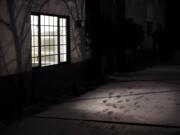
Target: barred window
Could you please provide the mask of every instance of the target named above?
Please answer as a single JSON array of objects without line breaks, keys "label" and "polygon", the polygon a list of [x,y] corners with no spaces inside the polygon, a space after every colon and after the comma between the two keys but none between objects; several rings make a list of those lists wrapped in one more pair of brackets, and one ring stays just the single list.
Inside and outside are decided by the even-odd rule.
[{"label": "barred window", "polygon": [[69,48],[68,41],[68,35],[69,37],[68,30],[69,29],[68,22],[68,17],[63,17],[47,15],[42,15],[32,14],[31,17],[31,22],[32,44],[32,67],[41,67],[53,65],[61,63],[64,63],[68,61],[68,46]]}]

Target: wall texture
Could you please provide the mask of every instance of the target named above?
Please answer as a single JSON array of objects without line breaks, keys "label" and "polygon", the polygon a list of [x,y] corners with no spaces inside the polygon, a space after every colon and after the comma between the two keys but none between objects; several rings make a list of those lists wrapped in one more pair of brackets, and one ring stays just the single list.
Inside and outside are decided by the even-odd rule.
[{"label": "wall texture", "polygon": [[147,15],[146,7],[147,1],[145,0],[126,0],[126,4],[124,5],[126,5],[126,9],[125,14],[126,18],[132,18],[134,21],[135,22],[139,24],[145,24],[146,20],[146,13]]},{"label": "wall texture", "polygon": [[[64,94],[71,93],[75,94],[78,93],[77,89],[79,85],[82,81],[84,69],[82,69],[84,62],[87,58],[85,44],[85,28],[76,24],[78,20],[85,20],[85,0],[0,0],[0,90],[0,109],[1,107],[0,116],[0,121],[3,120],[12,119],[21,112],[25,112],[23,108],[33,105],[41,100],[54,99]],[[65,15],[70,17],[70,42],[71,64],[64,64],[56,65],[48,67],[44,67],[40,69],[36,69],[32,70],[31,63],[31,29],[30,18],[31,12],[39,12],[45,14]]]},{"label": "wall texture", "polygon": [[86,53],[84,43],[85,45],[85,41],[84,34],[85,36],[84,27],[77,27],[76,22],[78,20],[85,20],[85,0],[1,0],[0,3],[0,61],[0,76],[4,76],[18,73],[30,71],[32,69],[31,66],[31,35],[30,20],[30,16],[31,12],[38,12],[46,14],[65,15],[70,17],[70,30],[71,58],[71,62],[74,63],[84,61],[86,58]]},{"label": "wall texture", "polygon": [[144,49],[147,50],[152,49],[153,43],[152,38],[153,37],[147,34],[149,25],[148,23],[151,23],[152,25],[152,31],[154,31],[156,30],[158,25],[162,25],[163,28],[165,28],[165,24],[166,4],[165,0],[164,1],[158,0],[126,0],[126,9],[125,14],[126,18],[131,18],[136,23],[142,25],[145,32],[145,44]]}]

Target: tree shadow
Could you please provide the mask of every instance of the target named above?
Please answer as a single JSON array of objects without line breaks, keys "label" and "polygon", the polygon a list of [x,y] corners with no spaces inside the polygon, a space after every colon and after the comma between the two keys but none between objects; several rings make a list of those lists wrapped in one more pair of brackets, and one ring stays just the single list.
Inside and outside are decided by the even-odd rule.
[{"label": "tree shadow", "polygon": [[[14,72],[20,73],[18,72],[23,72],[24,68],[28,68],[31,60],[31,53],[26,54],[26,60],[24,60],[24,52],[25,54],[24,48],[26,48],[26,42],[29,37],[30,32],[31,28],[29,21],[30,19],[30,15],[32,10],[39,12],[43,11],[45,6],[48,6],[50,0],[47,0],[43,1],[43,3],[36,0],[23,0],[19,2],[15,0],[6,0],[5,4],[7,11],[7,15],[5,19],[2,15],[2,17],[0,17],[0,24],[8,30],[12,35],[12,41],[10,44],[6,44],[2,39],[0,46],[1,58],[1,69],[5,68],[4,72],[7,72],[4,74],[10,74],[9,67],[12,63],[16,62],[16,71]],[[82,59],[85,52],[84,45],[85,41],[84,37],[85,35],[85,31],[84,27],[80,27],[80,28],[76,26],[76,21],[79,20],[85,20],[85,0],[60,0],[62,1],[57,0],[57,5],[59,2],[63,2],[71,19],[70,24],[71,22],[71,27],[70,31],[71,37],[71,42],[74,42],[71,46],[71,52],[72,56],[70,57],[74,57],[73,53],[75,53],[78,60]],[[14,59],[12,60],[7,59],[6,55],[11,51],[12,51],[12,46],[13,48],[15,53],[14,55]],[[3,49],[5,48],[2,46],[6,46],[7,49]]]},{"label": "tree shadow", "polygon": [[[62,0],[61,3],[62,1],[63,2],[70,15],[71,21],[71,27],[70,31],[73,44],[72,46],[71,44],[71,54],[75,54],[76,53],[79,60],[83,60],[85,53],[86,55],[85,48],[85,28],[83,26],[79,27],[78,28],[77,24],[76,24],[78,20],[86,21],[85,20],[85,0]],[[59,0],[58,0],[55,2],[61,2]],[[73,58],[74,56],[72,55],[71,57]]]},{"label": "tree shadow", "polygon": [[[0,24],[6,28],[12,35],[12,41],[10,44],[6,44],[6,51],[3,47],[2,43],[5,44],[5,41],[1,41],[0,47],[1,59],[1,68],[5,68],[6,73],[4,74],[9,74],[9,67],[7,67],[13,63],[11,62],[16,62],[16,72],[18,73],[24,71],[24,68],[26,68],[29,66],[29,62],[31,57],[31,52],[28,53],[29,57],[28,55],[26,62],[23,62],[24,54],[25,53],[23,49],[25,48],[27,43],[26,42],[30,33],[31,27],[29,22],[30,18],[30,13],[32,9],[37,9],[35,10],[41,11],[45,5],[50,1],[48,0],[44,1],[44,3],[38,4],[36,0],[23,0],[20,2],[15,1],[17,0],[6,0],[6,3],[5,3],[7,11],[7,15],[6,18],[0,17]],[[12,45],[14,45],[15,55],[13,60],[9,60],[5,58],[5,56],[11,49]]]}]

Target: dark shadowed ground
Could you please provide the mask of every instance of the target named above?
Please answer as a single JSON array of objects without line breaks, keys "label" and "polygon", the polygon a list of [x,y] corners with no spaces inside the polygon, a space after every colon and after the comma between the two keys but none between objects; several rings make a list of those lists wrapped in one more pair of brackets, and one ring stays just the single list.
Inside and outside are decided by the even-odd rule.
[{"label": "dark shadowed ground", "polygon": [[180,92],[180,66],[172,64],[157,64],[151,67],[137,72],[123,73],[115,73],[107,76],[106,83],[95,87],[94,89],[79,96],[64,102],[59,103],[46,108],[42,111],[35,114],[30,114],[25,118],[7,126],[2,127],[1,135],[67,135],[79,135],[83,134],[90,135],[99,135],[103,134],[124,135],[176,135],[180,134],[180,120],[179,116],[180,112],[180,98],[179,100]]}]

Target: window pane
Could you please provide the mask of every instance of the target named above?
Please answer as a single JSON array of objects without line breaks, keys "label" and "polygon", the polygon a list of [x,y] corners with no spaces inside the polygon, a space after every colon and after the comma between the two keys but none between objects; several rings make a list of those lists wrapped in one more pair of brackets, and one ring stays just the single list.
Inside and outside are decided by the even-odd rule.
[{"label": "window pane", "polygon": [[34,64],[35,58],[32,58],[32,62],[34,66]]},{"label": "window pane", "polygon": [[54,27],[54,35],[59,35],[57,34],[58,32],[58,27]]},{"label": "window pane", "polygon": [[41,57],[41,66],[46,66],[46,57]]},{"label": "window pane", "polygon": [[41,47],[41,55],[44,56],[45,54],[45,47],[43,47],[45,46]]},{"label": "window pane", "polygon": [[55,56],[50,56],[50,60],[51,64],[58,64],[57,55],[53,55]]},{"label": "window pane", "polygon": [[33,26],[34,28],[33,27],[34,33],[32,34],[37,35],[38,35],[38,26]]},{"label": "window pane", "polygon": [[56,54],[57,56],[58,52],[58,46],[51,46],[50,48],[51,52],[51,56],[53,54]]},{"label": "window pane", "polygon": [[62,18],[60,18],[59,23],[60,26],[66,26],[66,19]]},{"label": "window pane", "polygon": [[34,24],[34,17],[35,16],[31,15],[31,24]]},{"label": "window pane", "polygon": [[45,22],[44,15],[39,16],[42,17],[40,19],[41,25],[45,25]]},{"label": "window pane", "polygon": [[65,53],[67,53],[67,49],[66,45],[61,45],[60,48],[60,54]]},{"label": "window pane", "polygon": [[35,55],[34,48],[32,48],[31,52],[32,50],[31,54],[32,52],[32,57],[36,57],[33,55]]},{"label": "window pane", "polygon": [[58,64],[58,59],[57,55],[53,55],[55,56],[49,56],[49,62],[51,65],[56,64]]},{"label": "window pane", "polygon": [[66,27],[60,27],[60,35],[66,35]]},{"label": "window pane", "polygon": [[44,36],[44,45],[49,45],[49,36]]},{"label": "window pane", "polygon": [[54,18],[50,16],[49,19],[49,25],[53,26],[54,24]]},{"label": "window pane", "polygon": [[46,61],[45,57],[41,57],[41,62],[44,63],[45,63],[45,59]]},{"label": "window pane", "polygon": [[67,44],[66,40],[66,36],[60,36],[60,44],[62,45],[63,44]]},{"label": "window pane", "polygon": [[62,54],[64,55],[60,55],[60,62],[66,62],[67,60],[66,54]]},{"label": "window pane", "polygon": [[45,36],[41,36],[41,46],[44,46],[45,44]]},{"label": "window pane", "polygon": [[38,35],[38,26],[36,26],[32,25],[31,27],[31,31],[32,35]]},{"label": "window pane", "polygon": [[57,41],[58,40],[57,36],[50,36],[50,45],[57,45],[58,44]]},{"label": "window pane", "polygon": [[66,19],[63,19],[62,22],[62,26],[66,26]]},{"label": "window pane", "polygon": [[31,16],[31,24],[34,25],[38,25],[38,16],[32,15]]},{"label": "window pane", "polygon": [[59,25],[62,26],[63,25],[62,20],[60,17],[59,21]]},{"label": "window pane", "polygon": [[54,26],[57,26],[58,22],[57,19],[59,18],[55,17],[54,18]]},{"label": "window pane", "polygon": [[50,54],[49,47],[50,46],[44,46],[42,47],[41,48],[41,56],[49,55]]},{"label": "window pane", "polygon": [[41,46],[47,45],[45,46],[50,45],[55,45],[56,42],[56,46],[57,45],[56,41],[57,43],[57,36],[50,36],[52,37],[46,36],[41,36]]},{"label": "window pane", "polygon": [[39,61],[38,57],[34,57],[36,58],[32,58],[32,62],[33,66],[34,67],[39,65]]},{"label": "window pane", "polygon": [[49,35],[54,35],[54,31],[53,33],[54,30],[54,27],[50,26],[49,27]]},{"label": "window pane", "polygon": [[58,46],[42,46],[41,49],[41,55],[43,56],[47,55],[51,55],[58,54],[58,50],[57,52],[58,48]]},{"label": "window pane", "polygon": [[41,63],[41,67],[45,67],[47,65],[45,63]]},{"label": "window pane", "polygon": [[32,57],[37,57],[38,55],[38,47],[33,47],[32,50]]},{"label": "window pane", "polygon": [[54,37],[52,35],[50,38],[50,45],[54,45]]},{"label": "window pane", "polygon": [[50,56],[46,56],[46,65],[50,65]]},{"label": "window pane", "polygon": [[55,64],[54,57],[55,56],[50,56],[50,62],[51,64]]},{"label": "window pane", "polygon": [[45,35],[49,35],[49,26],[45,26]]},{"label": "window pane", "polygon": [[55,54],[54,50],[54,46],[50,46],[49,49],[49,54],[51,55]]},{"label": "window pane", "polygon": [[54,54],[58,54],[58,46],[54,46],[53,50]]},{"label": "window pane", "polygon": [[58,55],[54,55],[54,64],[58,64]]},{"label": "window pane", "polygon": [[49,55],[50,51],[49,49],[50,47],[49,46],[45,46],[45,55]]},{"label": "window pane", "polygon": [[58,36],[54,36],[54,45],[58,45]]},{"label": "window pane", "polygon": [[32,36],[32,46],[38,46],[38,37],[36,36]]},{"label": "window pane", "polygon": [[41,26],[41,35],[45,35],[45,27],[43,26]]},{"label": "window pane", "polygon": [[50,24],[49,21],[49,16],[44,16],[45,18],[45,25],[49,25]]},{"label": "window pane", "polygon": [[34,28],[32,24],[31,29],[31,34],[34,35]]}]

